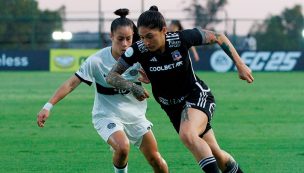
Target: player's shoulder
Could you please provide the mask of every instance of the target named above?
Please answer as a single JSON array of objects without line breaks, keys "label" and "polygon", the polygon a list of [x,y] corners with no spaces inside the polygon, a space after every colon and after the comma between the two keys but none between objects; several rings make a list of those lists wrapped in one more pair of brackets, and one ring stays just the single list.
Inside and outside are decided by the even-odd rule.
[{"label": "player's shoulder", "polygon": [[138,40],[140,41],[136,41],[131,47],[132,48],[136,51],[140,52],[138,53],[143,53],[148,52],[148,50],[145,45],[143,41],[144,40]]},{"label": "player's shoulder", "polygon": [[175,38],[179,38],[181,31],[177,31],[175,32],[167,32],[166,35],[166,39]]},{"label": "player's shoulder", "polygon": [[187,37],[189,35],[196,34],[201,32],[199,27],[194,27],[196,28],[182,30],[180,33],[181,36],[183,37]]},{"label": "player's shoulder", "polygon": [[181,46],[181,40],[180,33],[182,32],[178,31],[176,32],[167,32],[166,35],[165,40],[166,38],[166,42],[168,42],[169,48],[177,48]]},{"label": "player's shoulder", "polygon": [[96,62],[101,62],[108,58],[112,57],[111,50],[111,45],[110,47],[106,47],[102,49],[101,49],[95,53],[91,55],[88,59],[91,61]]}]

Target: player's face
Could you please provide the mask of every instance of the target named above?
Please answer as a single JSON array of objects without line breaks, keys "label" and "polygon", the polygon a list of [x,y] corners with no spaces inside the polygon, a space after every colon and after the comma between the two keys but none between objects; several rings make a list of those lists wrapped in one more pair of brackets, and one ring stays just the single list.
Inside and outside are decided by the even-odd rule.
[{"label": "player's face", "polygon": [[154,52],[159,50],[162,52],[164,52],[165,46],[165,35],[167,31],[167,29],[165,26],[160,32],[158,28],[152,29],[145,27],[142,26],[138,28],[139,34],[140,37],[143,41],[146,47],[149,51]]},{"label": "player's face", "polygon": [[118,27],[115,31],[111,33],[112,47],[112,52],[114,53],[114,57],[122,55],[126,50],[126,49],[132,45],[133,31],[133,30],[131,27],[127,26],[121,26],[123,27]]}]

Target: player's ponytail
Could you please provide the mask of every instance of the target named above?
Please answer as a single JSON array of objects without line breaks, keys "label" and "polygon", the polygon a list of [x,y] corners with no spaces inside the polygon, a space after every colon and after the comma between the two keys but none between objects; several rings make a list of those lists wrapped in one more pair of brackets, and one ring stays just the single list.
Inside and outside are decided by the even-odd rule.
[{"label": "player's ponytail", "polygon": [[140,37],[138,33],[138,29],[136,25],[133,23],[133,33],[134,31],[132,43],[136,43],[135,42],[140,40]]},{"label": "player's ponytail", "polygon": [[149,10],[152,11],[158,11],[158,7],[154,5],[150,7]]},{"label": "player's ponytail", "polygon": [[162,28],[166,26],[166,23],[164,18],[162,14],[158,11],[158,7],[156,6],[151,6],[149,10],[142,13],[139,17],[137,24],[138,27],[146,27],[151,29],[155,29],[156,28],[160,30],[162,30]]},{"label": "player's ponytail", "polygon": [[125,9],[119,9],[114,12],[114,14],[115,14],[121,17],[121,18],[125,18],[129,13],[129,10],[124,8]]},{"label": "player's ponytail", "polygon": [[121,17],[115,19],[111,24],[111,33],[113,33],[118,28],[122,26],[128,26],[132,29],[134,33],[132,42],[134,43],[135,42],[139,40],[139,37],[137,28],[133,21],[126,17],[129,13],[129,10],[125,8],[122,9],[118,9],[113,13]]}]

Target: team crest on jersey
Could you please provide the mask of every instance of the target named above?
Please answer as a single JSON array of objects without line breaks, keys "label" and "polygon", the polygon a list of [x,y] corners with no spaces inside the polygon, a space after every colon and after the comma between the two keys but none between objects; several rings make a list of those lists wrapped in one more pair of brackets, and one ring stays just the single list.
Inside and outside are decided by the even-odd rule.
[{"label": "team crest on jersey", "polygon": [[179,61],[182,57],[179,51],[177,50],[173,51],[175,52],[171,52],[172,57],[174,61]]},{"label": "team crest on jersey", "polygon": [[112,129],[117,126],[116,125],[115,123],[109,123],[107,126],[108,129]]},{"label": "team crest on jersey", "polygon": [[138,74],[138,70],[134,69],[130,70],[129,74],[132,76],[136,76]]}]

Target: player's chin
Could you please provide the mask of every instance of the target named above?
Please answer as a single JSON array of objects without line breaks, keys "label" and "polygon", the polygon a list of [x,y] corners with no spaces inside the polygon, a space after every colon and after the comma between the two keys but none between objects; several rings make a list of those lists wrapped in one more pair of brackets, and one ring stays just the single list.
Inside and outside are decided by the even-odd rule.
[{"label": "player's chin", "polygon": [[153,52],[157,50],[157,49],[154,48],[156,47],[147,47],[147,49],[151,52]]}]

